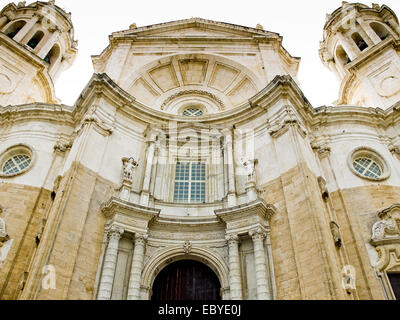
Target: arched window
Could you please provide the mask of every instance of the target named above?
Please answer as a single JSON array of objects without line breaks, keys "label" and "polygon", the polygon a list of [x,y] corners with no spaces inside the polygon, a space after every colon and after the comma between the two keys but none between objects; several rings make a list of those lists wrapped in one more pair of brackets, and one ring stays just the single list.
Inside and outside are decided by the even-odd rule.
[{"label": "arched window", "polygon": [[356,44],[360,50],[361,51],[365,50],[368,46],[361,36],[360,35],[360,34],[356,32],[357,33],[353,33],[351,37]]},{"label": "arched window", "polygon": [[27,44],[27,45],[33,49],[35,49],[44,36],[44,33],[41,31],[37,31],[33,37],[31,38]]},{"label": "arched window", "polygon": [[26,23],[26,21],[20,20],[13,23],[13,24],[8,27],[5,33],[6,35],[12,39],[24,26]]},{"label": "arched window", "polygon": [[389,34],[389,31],[381,24],[374,22],[370,24],[371,27],[374,31],[379,37],[381,40],[385,40]]},{"label": "arched window", "polygon": [[351,61],[347,54],[341,45],[339,45],[336,50],[336,56],[337,58],[340,62],[343,65],[348,63],[351,62]]},{"label": "arched window", "polygon": [[53,46],[53,47],[49,52],[44,59],[45,61],[51,65],[53,65],[57,60],[60,54],[60,49],[58,45],[57,44]]}]

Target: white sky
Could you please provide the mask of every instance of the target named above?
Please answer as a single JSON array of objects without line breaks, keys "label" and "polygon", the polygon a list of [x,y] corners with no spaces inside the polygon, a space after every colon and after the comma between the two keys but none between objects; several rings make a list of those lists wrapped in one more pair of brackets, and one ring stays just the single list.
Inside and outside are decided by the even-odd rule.
[{"label": "white sky", "polygon": [[[65,104],[73,104],[91,77],[93,70],[90,56],[100,54],[108,44],[108,36],[113,32],[127,29],[134,21],[138,27],[152,24],[196,17],[252,27],[259,23],[267,30],[278,33],[283,37],[283,45],[292,56],[301,57],[298,79],[302,90],[313,106],[330,105],[338,98],[339,84],[336,78],[321,62],[318,51],[327,12],[331,13],[341,5],[341,1],[335,0],[205,0],[198,1],[166,0],[56,0],[56,4],[71,14],[75,30],[75,39],[79,41],[78,54],[72,67],[62,74],[56,83],[56,95]],[[400,17],[400,0],[375,0],[374,3],[387,5]],[[0,3],[8,3],[8,0],[0,0]],[[361,2],[371,6],[371,2]]]}]

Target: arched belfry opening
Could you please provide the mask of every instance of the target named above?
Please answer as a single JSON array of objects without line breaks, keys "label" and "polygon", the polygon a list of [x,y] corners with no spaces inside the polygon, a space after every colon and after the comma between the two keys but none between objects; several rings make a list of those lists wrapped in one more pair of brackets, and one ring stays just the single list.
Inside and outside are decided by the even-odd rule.
[{"label": "arched belfry opening", "polygon": [[160,271],[154,281],[152,291],[152,300],[158,301],[163,300],[221,300],[220,292],[221,290],[221,285],[217,276],[211,268],[200,262],[195,260],[180,260],[170,264]]}]

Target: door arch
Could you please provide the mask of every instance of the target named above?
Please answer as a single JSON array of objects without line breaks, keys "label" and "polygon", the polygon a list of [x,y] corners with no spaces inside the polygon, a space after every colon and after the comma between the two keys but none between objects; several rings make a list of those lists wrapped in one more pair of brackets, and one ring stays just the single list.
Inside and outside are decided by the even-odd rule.
[{"label": "door arch", "polygon": [[157,301],[162,300],[221,300],[220,293],[221,285],[217,276],[211,268],[200,262],[195,260],[179,260],[170,264],[160,271],[153,282],[152,299]]}]

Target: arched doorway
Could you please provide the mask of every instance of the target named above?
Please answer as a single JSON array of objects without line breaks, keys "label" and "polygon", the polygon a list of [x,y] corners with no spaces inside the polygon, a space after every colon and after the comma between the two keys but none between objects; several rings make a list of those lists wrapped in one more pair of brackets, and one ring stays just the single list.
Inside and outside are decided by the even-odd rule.
[{"label": "arched doorway", "polygon": [[194,260],[179,260],[165,267],[156,277],[153,286],[153,291],[152,300],[220,300],[220,290],[221,286],[218,278],[212,270],[204,264]]}]

